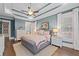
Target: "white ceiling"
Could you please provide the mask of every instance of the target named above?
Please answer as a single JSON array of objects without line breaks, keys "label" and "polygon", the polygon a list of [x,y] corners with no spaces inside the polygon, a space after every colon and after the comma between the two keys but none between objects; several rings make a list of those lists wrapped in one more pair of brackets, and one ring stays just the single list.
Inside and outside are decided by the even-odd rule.
[{"label": "white ceiling", "polygon": [[[30,3],[5,3],[5,4],[0,4],[0,5],[2,5],[1,11],[3,11],[3,13],[1,13],[5,15],[5,13],[10,15],[8,15],[16,18],[22,18],[22,19],[25,19],[28,20],[27,16],[25,12],[23,12],[22,10],[28,11],[28,7],[30,5]],[[39,17],[38,15],[42,14],[43,13],[57,6],[57,5],[59,5],[59,4],[55,4],[55,3],[51,4],[50,3],[31,3],[31,6],[33,10],[35,11],[39,10],[39,13],[36,13],[36,18]],[[30,21],[33,21],[35,18],[34,19],[30,19]],[[12,9],[15,9],[15,10],[12,10]],[[17,11],[20,11],[20,12],[17,12]],[[5,8],[6,10],[4,10]],[[16,10],[18,10],[16,11]],[[20,17],[21,16],[21,17]]]},{"label": "white ceiling", "polygon": [[[45,17],[56,14],[62,11],[68,10],[69,9],[74,8],[78,6],[79,6],[79,4],[77,3],[71,4],[67,4],[53,3],[49,4],[51,3],[32,3],[31,6],[35,12],[36,11],[39,10],[38,14],[37,12],[35,18],[33,19],[28,20],[30,19],[28,19],[26,13],[23,12],[22,10],[23,10],[27,11],[28,9],[27,8],[29,5],[29,3],[7,3],[1,4],[0,2],[0,14],[9,16],[14,17],[19,19],[33,21],[38,20]],[[11,10],[14,9],[16,10]],[[5,12],[5,10],[6,10],[6,11]],[[18,13],[18,11],[19,11],[19,12]]]},{"label": "white ceiling", "polygon": [[[30,4],[28,3],[7,3],[6,2],[5,7],[11,9],[15,9],[20,10],[18,11],[24,10],[28,11],[28,7]],[[32,10],[37,10],[46,5],[46,3],[31,3],[31,7],[34,9]]]}]

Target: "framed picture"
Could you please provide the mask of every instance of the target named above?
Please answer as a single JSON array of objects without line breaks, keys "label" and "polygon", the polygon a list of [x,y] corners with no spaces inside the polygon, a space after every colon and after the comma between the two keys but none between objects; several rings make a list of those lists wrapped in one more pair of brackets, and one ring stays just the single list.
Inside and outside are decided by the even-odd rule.
[{"label": "framed picture", "polygon": [[46,21],[42,23],[41,28],[41,29],[46,30],[48,30],[49,26],[49,25],[48,21]]}]

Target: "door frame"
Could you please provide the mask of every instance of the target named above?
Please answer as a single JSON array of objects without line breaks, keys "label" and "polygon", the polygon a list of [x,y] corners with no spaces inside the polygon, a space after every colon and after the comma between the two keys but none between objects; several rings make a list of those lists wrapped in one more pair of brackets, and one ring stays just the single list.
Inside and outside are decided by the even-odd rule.
[{"label": "door frame", "polygon": [[[11,27],[10,29],[11,25],[11,22],[7,20],[2,20],[2,22],[9,22],[9,38],[11,38]],[[2,35],[3,33],[3,27],[2,29]]]},{"label": "door frame", "polygon": [[[61,22],[62,22],[63,17],[68,17],[68,15],[70,15],[70,17],[72,18],[72,25],[71,26],[72,27],[72,38],[71,38],[72,39],[72,42],[73,44],[64,43],[62,42],[62,46],[66,46],[66,47],[73,48],[74,49],[74,38],[73,37],[74,37],[74,27],[73,27],[73,19],[75,19],[73,18],[73,11],[68,12],[63,14],[62,13],[58,14],[59,17],[58,19],[58,26],[61,29],[59,34],[61,34],[61,31],[62,29],[61,29],[61,25],[63,24]],[[70,14],[71,14],[71,15]],[[62,40],[63,41],[63,40]]]}]

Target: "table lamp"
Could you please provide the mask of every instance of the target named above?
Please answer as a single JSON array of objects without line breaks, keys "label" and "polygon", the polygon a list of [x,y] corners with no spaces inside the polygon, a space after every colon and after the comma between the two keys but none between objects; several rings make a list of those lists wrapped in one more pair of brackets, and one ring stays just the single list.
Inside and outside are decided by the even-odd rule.
[{"label": "table lamp", "polygon": [[53,31],[54,36],[57,36],[57,34],[59,31],[59,29],[58,28],[54,28]]}]

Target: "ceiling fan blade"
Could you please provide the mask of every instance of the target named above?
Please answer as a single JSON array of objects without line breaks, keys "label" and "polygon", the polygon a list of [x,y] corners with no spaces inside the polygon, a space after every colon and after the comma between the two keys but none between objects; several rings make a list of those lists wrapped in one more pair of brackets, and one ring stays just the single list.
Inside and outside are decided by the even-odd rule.
[{"label": "ceiling fan blade", "polygon": [[29,16],[29,14],[26,15]]},{"label": "ceiling fan blade", "polygon": [[34,11],[34,13],[38,13],[40,11]]},{"label": "ceiling fan blade", "polygon": [[29,11],[23,10],[20,11],[24,12],[28,12]]},{"label": "ceiling fan blade", "polygon": [[34,16],[37,16],[35,15],[37,14],[33,13]]}]

